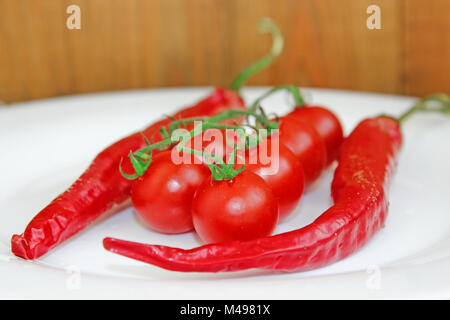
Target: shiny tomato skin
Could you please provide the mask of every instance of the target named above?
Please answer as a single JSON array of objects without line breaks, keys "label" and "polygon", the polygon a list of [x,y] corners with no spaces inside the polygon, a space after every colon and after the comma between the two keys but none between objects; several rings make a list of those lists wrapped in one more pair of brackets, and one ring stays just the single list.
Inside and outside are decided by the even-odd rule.
[{"label": "shiny tomato skin", "polygon": [[193,230],[191,210],[191,205],[193,196],[196,190],[210,175],[210,170],[203,164],[175,164],[172,160],[170,150],[161,153],[154,157],[151,164],[143,176],[137,179],[132,188],[131,195],[132,202],[138,216],[150,227],[156,231],[170,234],[183,233]]},{"label": "shiny tomato skin", "polygon": [[197,233],[202,240],[208,243],[212,243],[239,240],[244,241],[267,236],[272,233],[278,221],[278,209],[277,202],[270,187],[262,178],[255,174],[245,170],[232,179],[228,180],[215,181],[211,178],[207,179],[197,190],[192,201],[192,213],[194,226]]},{"label": "shiny tomato skin", "polygon": [[316,130],[322,138],[325,144],[327,151],[327,165],[331,164],[335,160],[337,159],[343,139],[343,131],[341,123],[335,114],[326,108],[318,106],[302,106],[295,109],[288,115],[310,123]]},{"label": "shiny tomato skin", "polygon": [[[305,180],[302,165],[295,155],[281,142],[276,139],[268,139],[262,140],[258,146],[247,151],[246,156],[246,170],[255,173],[264,179],[271,188],[278,203],[279,215],[280,220],[288,216],[295,208],[301,199],[304,189]],[[270,161],[261,158],[260,148],[266,148]],[[278,148],[278,157],[272,156],[271,151],[273,147]]]},{"label": "shiny tomato skin", "polygon": [[300,161],[303,168],[305,179],[305,189],[311,186],[313,182],[319,178],[326,165],[327,157],[326,148],[322,138],[312,126],[306,122],[290,116],[284,116],[279,119],[280,123],[279,131],[280,137],[280,141],[293,152],[293,153]]}]

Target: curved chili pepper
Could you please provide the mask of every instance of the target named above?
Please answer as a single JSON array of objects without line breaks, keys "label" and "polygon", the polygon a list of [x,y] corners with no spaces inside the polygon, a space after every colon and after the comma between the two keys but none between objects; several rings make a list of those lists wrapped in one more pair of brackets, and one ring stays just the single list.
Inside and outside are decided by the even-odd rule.
[{"label": "curved chili pepper", "polygon": [[[129,198],[132,181],[125,179],[121,174],[118,168],[122,158],[127,156],[130,151],[140,149],[146,145],[142,134],[156,142],[163,138],[159,131],[162,126],[166,127],[172,121],[169,119],[163,119],[150,126],[141,132],[133,134],[113,144],[98,154],[89,167],[72,185],[69,189],[60,195],[34,217],[28,225],[22,235],[13,235],[11,242],[11,249],[14,254],[25,259],[36,259],[77,233],[113,207],[123,203]],[[236,92],[217,87],[212,95],[202,100],[195,105],[177,112],[174,116],[175,119],[200,116],[208,116],[216,114],[228,109],[245,108],[244,102]],[[124,170],[132,168],[127,161]],[[154,150],[153,156],[159,151]]]},{"label": "curved chili pepper", "polygon": [[[124,178],[118,169],[122,159],[132,150],[142,149],[148,142],[141,136],[150,137],[152,142],[157,142],[163,139],[160,129],[163,127],[167,128],[171,120],[165,119],[152,125],[143,131],[129,136],[113,144],[100,153],[86,170],[69,189],[55,199],[32,219],[22,235],[13,235],[11,242],[11,249],[14,254],[25,259],[33,259],[41,256],[62,242],[80,231],[110,209],[125,202],[129,197],[132,182]],[[191,107],[181,110],[172,117],[176,119],[209,116],[220,113],[228,109],[245,108],[244,102],[238,94],[240,89],[248,78],[260,70],[270,65],[282,52],[284,41],[280,31],[272,20],[265,18],[260,21],[260,31],[271,33],[273,41],[270,52],[258,61],[248,66],[235,80],[231,86],[232,90],[217,88],[213,94]],[[131,169],[130,163],[126,163],[125,168]],[[157,150],[153,150],[153,154],[156,154]]]},{"label": "curved chili pepper", "polygon": [[397,155],[401,145],[402,138],[398,121],[386,116],[363,120],[343,143],[338,167],[335,172],[332,187],[332,194],[335,204],[325,212],[310,225],[294,231],[249,241],[212,244],[188,250],[158,245],[148,245],[111,238],[105,238],[103,243],[106,250],[171,270],[191,272],[213,272],[242,270],[252,268],[262,268],[274,270],[293,271],[307,270],[324,266],[344,258],[362,247],[384,224],[388,207],[387,192],[391,176],[395,168]]}]

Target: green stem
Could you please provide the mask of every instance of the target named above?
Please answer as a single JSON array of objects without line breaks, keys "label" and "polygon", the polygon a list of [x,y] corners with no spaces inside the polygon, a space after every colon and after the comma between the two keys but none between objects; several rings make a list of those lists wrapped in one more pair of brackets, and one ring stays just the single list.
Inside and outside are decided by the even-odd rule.
[{"label": "green stem", "polygon": [[286,90],[292,94],[296,102],[297,106],[302,106],[305,104],[298,87],[293,84],[289,85],[282,85],[275,87],[271,89],[255,100],[250,109],[252,111],[256,110],[256,109],[261,102],[263,100],[269,96],[277,92],[282,90]]},{"label": "green stem", "polygon": [[145,147],[134,152],[135,155],[141,154],[148,153],[155,149],[166,146],[171,144],[172,142],[171,138],[170,137],[161,141]]},{"label": "green stem", "polygon": [[179,128],[180,126],[184,126],[187,124],[197,121],[206,121],[210,118],[206,117],[193,117],[191,118],[187,118],[180,120],[176,120],[174,121],[169,124],[169,133],[173,132],[174,130]]},{"label": "green stem", "polygon": [[[241,129],[240,127],[225,125],[210,122],[202,123],[189,132],[184,135],[182,141],[184,141],[177,146],[177,150],[180,152],[186,152],[202,156],[206,156],[206,161],[211,172],[213,180],[227,180],[232,179],[244,170],[245,166],[245,159],[244,162],[244,166],[238,170],[234,169],[234,161],[237,155],[236,150],[236,145],[234,145],[233,152],[231,156],[231,161],[227,161],[230,163],[225,164],[222,158],[212,154],[197,150],[185,147],[185,143],[196,136],[200,134],[204,131],[210,129],[216,128],[217,129],[231,129],[236,130]],[[210,162],[208,159],[212,159],[214,163]]]},{"label": "green stem", "polygon": [[237,77],[232,84],[230,88],[237,92],[238,92],[248,78],[257,72],[261,70],[271,64],[281,53],[283,49],[284,45],[284,40],[282,35],[279,29],[275,23],[271,19],[267,18],[263,18],[260,22],[259,27],[261,32],[270,32],[272,36],[273,40],[272,45],[270,52],[261,59],[245,68]]},{"label": "green stem", "polygon": [[217,129],[234,129],[238,128],[234,126],[223,125],[211,123],[205,122],[207,123],[202,123],[189,132],[184,135],[182,140],[185,143],[180,143],[177,147],[178,152],[187,152],[198,155],[203,156],[209,157],[211,159],[216,163],[221,164],[223,163],[222,159],[212,154],[207,153],[202,151],[189,148],[185,147],[185,144],[193,138],[200,134],[205,130],[214,128]]},{"label": "green stem", "polygon": [[169,126],[169,131],[170,133],[181,125],[185,125],[197,121],[211,122],[215,123],[237,118],[244,116],[253,116],[257,121],[261,123],[265,126],[270,129],[277,129],[278,125],[274,122],[271,121],[265,117],[256,113],[250,109],[248,110],[236,109],[232,109],[227,111],[223,112],[218,115],[210,117],[195,117],[176,121],[172,122]]},{"label": "green stem", "polygon": [[[270,130],[269,135],[272,133],[273,129],[277,129],[279,126],[278,122],[274,122],[268,119],[261,108],[261,114],[252,111],[239,109],[232,109],[212,117],[197,117],[175,121],[169,125],[169,133],[165,128],[160,130],[164,138],[161,142],[150,144],[147,138],[143,136],[146,146],[134,152],[130,152],[129,157],[132,165],[135,170],[135,174],[127,174],[123,171],[120,163],[119,169],[123,176],[128,179],[134,179],[143,175],[149,166],[152,159],[151,152],[155,149],[168,146],[176,142],[172,139],[171,135],[176,127],[200,120],[202,121],[200,125],[195,126],[192,130],[180,136],[181,140],[177,147],[178,151],[204,156],[215,180],[232,179],[244,169],[234,170],[234,158],[231,164],[224,164],[222,159],[212,154],[185,147],[186,143],[204,131],[210,129],[229,129],[234,130],[245,136],[244,129],[238,125],[233,125],[221,124],[220,122],[231,119],[246,116],[253,116],[257,121]],[[236,152],[233,152],[233,156],[236,157]],[[214,161],[213,165],[210,160]]]},{"label": "green stem", "polygon": [[409,117],[417,112],[437,112],[446,114],[450,114],[450,97],[442,92],[437,94],[433,94],[424,98],[419,101],[409,109],[397,118],[397,121],[401,124]]}]

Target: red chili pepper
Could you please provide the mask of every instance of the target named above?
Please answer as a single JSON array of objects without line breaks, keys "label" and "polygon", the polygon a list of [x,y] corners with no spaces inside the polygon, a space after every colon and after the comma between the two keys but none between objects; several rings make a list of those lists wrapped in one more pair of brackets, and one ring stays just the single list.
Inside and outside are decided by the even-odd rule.
[{"label": "red chili pepper", "polygon": [[[11,249],[14,254],[25,259],[36,259],[83,229],[107,211],[123,203],[129,198],[132,182],[124,178],[119,171],[120,160],[132,150],[140,149],[147,144],[142,135],[150,138],[154,142],[161,141],[163,137],[160,132],[161,127],[167,127],[171,120],[165,119],[155,123],[143,131],[129,136],[115,143],[104,150],[96,157],[89,167],[72,185],[69,189],[55,199],[32,219],[22,235],[13,235],[11,242]],[[244,102],[238,94],[239,90],[247,78],[271,64],[283,49],[283,38],[277,26],[269,19],[263,19],[260,24],[261,31],[271,33],[273,40],[270,52],[260,60],[246,68],[235,80],[231,86],[232,90],[217,88],[213,94],[191,107],[182,110],[172,116],[176,119],[210,116],[229,109],[245,108]],[[125,168],[131,169],[131,165],[127,161]]]},{"label": "red chili pepper", "polygon": [[384,225],[388,204],[386,194],[390,178],[396,163],[396,158],[401,142],[400,128],[396,120],[386,117],[363,120],[344,143],[338,168],[335,174],[332,191],[335,204],[311,224],[298,230],[250,241],[213,244],[187,250],[156,245],[147,245],[110,238],[104,239],[104,246],[107,250],[171,270],[208,272],[233,271],[254,268],[263,268],[275,270],[293,271],[306,270],[323,266],[346,257],[361,247]]},{"label": "red chili pepper", "polygon": [[[140,133],[133,134],[115,143],[104,150],[97,156],[89,167],[72,185],[69,189],[55,199],[32,219],[22,235],[13,235],[11,242],[12,253],[26,259],[36,259],[75,234],[97,219],[101,215],[112,208],[125,202],[129,197],[132,181],[126,179],[119,173],[119,162],[132,150],[138,150],[146,145],[141,133],[148,137],[152,137],[155,142],[163,140],[159,130],[161,126],[166,126],[170,123],[171,119],[164,119],[153,124]],[[244,102],[234,91],[217,88],[212,95],[200,101],[196,105],[180,111],[173,115],[176,119],[199,116],[208,116],[216,114],[228,109],[245,108]],[[154,156],[159,150],[154,150]]]},{"label": "red chili pepper", "polygon": [[[398,119],[384,116],[363,120],[344,141],[332,184],[332,196],[335,204],[309,225],[300,229],[278,235],[247,241],[238,241],[206,245],[188,250],[158,245],[150,245],[109,238],[104,239],[104,247],[109,251],[170,270],[190,272],[207,272],[234,271],[255,268],[289,271],[297,271],[308,270],[324,266],[342,259],[353,253],[367,243],[384,224],[388,209],[387,195],[389,184],[397,162],[397,156],[402,143],[400,123],[416,111],[435,111],[450,114],[450,97],[437,93],[420,101]],[[439,106],[428,106],[428,102],[440,102]]]}]

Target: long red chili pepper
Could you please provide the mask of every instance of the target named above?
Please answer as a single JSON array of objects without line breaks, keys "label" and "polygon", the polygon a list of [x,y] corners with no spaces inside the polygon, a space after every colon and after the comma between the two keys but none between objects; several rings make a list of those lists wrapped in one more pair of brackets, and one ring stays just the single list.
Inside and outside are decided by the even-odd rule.
[{"label": "long red chili pepper", "polygon": [[[362,120],[343,144],[339,161],[332,184],[332,194],[335,204],[325,212],[311,224],[301,229],[269,237],[261,238],[251,241],[211,244],[188,250],[157,245],[149,245],[125,241],[112,238],[105,238],[103,243],[105,248],[109,251],[171,270],[190,272],[207,272],[234,271],[252,268],[262,268],[274,270],[293,271],[308,270],[324,266],[344,258],[362,247],[384,224],[388,208],[387,194],[390,180],[396,166],[398,153],[402,142],[402,136],[398,119],[384,116]],[[448,97],[446,99],[445,112],[449,112],[450,108]],[[412,112],[408,111],[400,120]],[[414,107],[417,111],[422,108]]]},{"label": "long red chili pepper", "polygon": [[[144,147],[146,143],[142,136],[151,137],[154,143],[163,139],[160,131],[160,127],[167,127],[171,120],[165,119],[155,123],[142,131],[131,135],[117,142],[103,150],[94,160],[86,171],[72,184],[70,188],[55,199],[32,219],[22,235],[13,235],[11,241],[11,249],[14,254],[25,259],[36,259],[80,231],[110,209],[125,202],[129,197],[132,182],[124,178],[118,169],[122,159],[132,150],[136,150]],[[283,48],[283,38],[277,26],[270,19],[263,19],[260,24],[261,31],[270,32],[273,38],[273,43],[269,54],[265,56],[256,63],[252,64],[241,73],[232,84],[232,90],[217,88],[212,95],[202,100],[193,106],[179,111],[172,117],[176,119],[214,115],[229,109],[245,108],[244,100],[237,93],[246,79],[258,71],[268,66],[281,52]],[[128,170],[132,167],[128,164]]]},{"label": "long red chili pepper", "polygon": [[[93,161],[89,167],[72,185],[69,189],[55,199],[32,219],[22,235],[14,235],[11,242],[12,252],[17,256],[28,259],[34,259],[39,257],[83,229],[101,215],[116,205],[120,205],[128,199],[132,181],[125,179],[118,170],[120,161],[132,150],[140,149],[146,145],[141,133],[148,137],[152,137],[155,142],[162,140],[159,130],[161,126],[167,126],[171,119],[165,119],[155,123],[139,133],[133,134],[117,142],[103,150]],[[180,111],[173,116],[177,119],[186,117],[214,115],[228,109],[245,107],[243,100],[233,91],[217,88],[212,95],[202,100],[194,106]],[[154,150],[155,155],[159,150]]]}]

